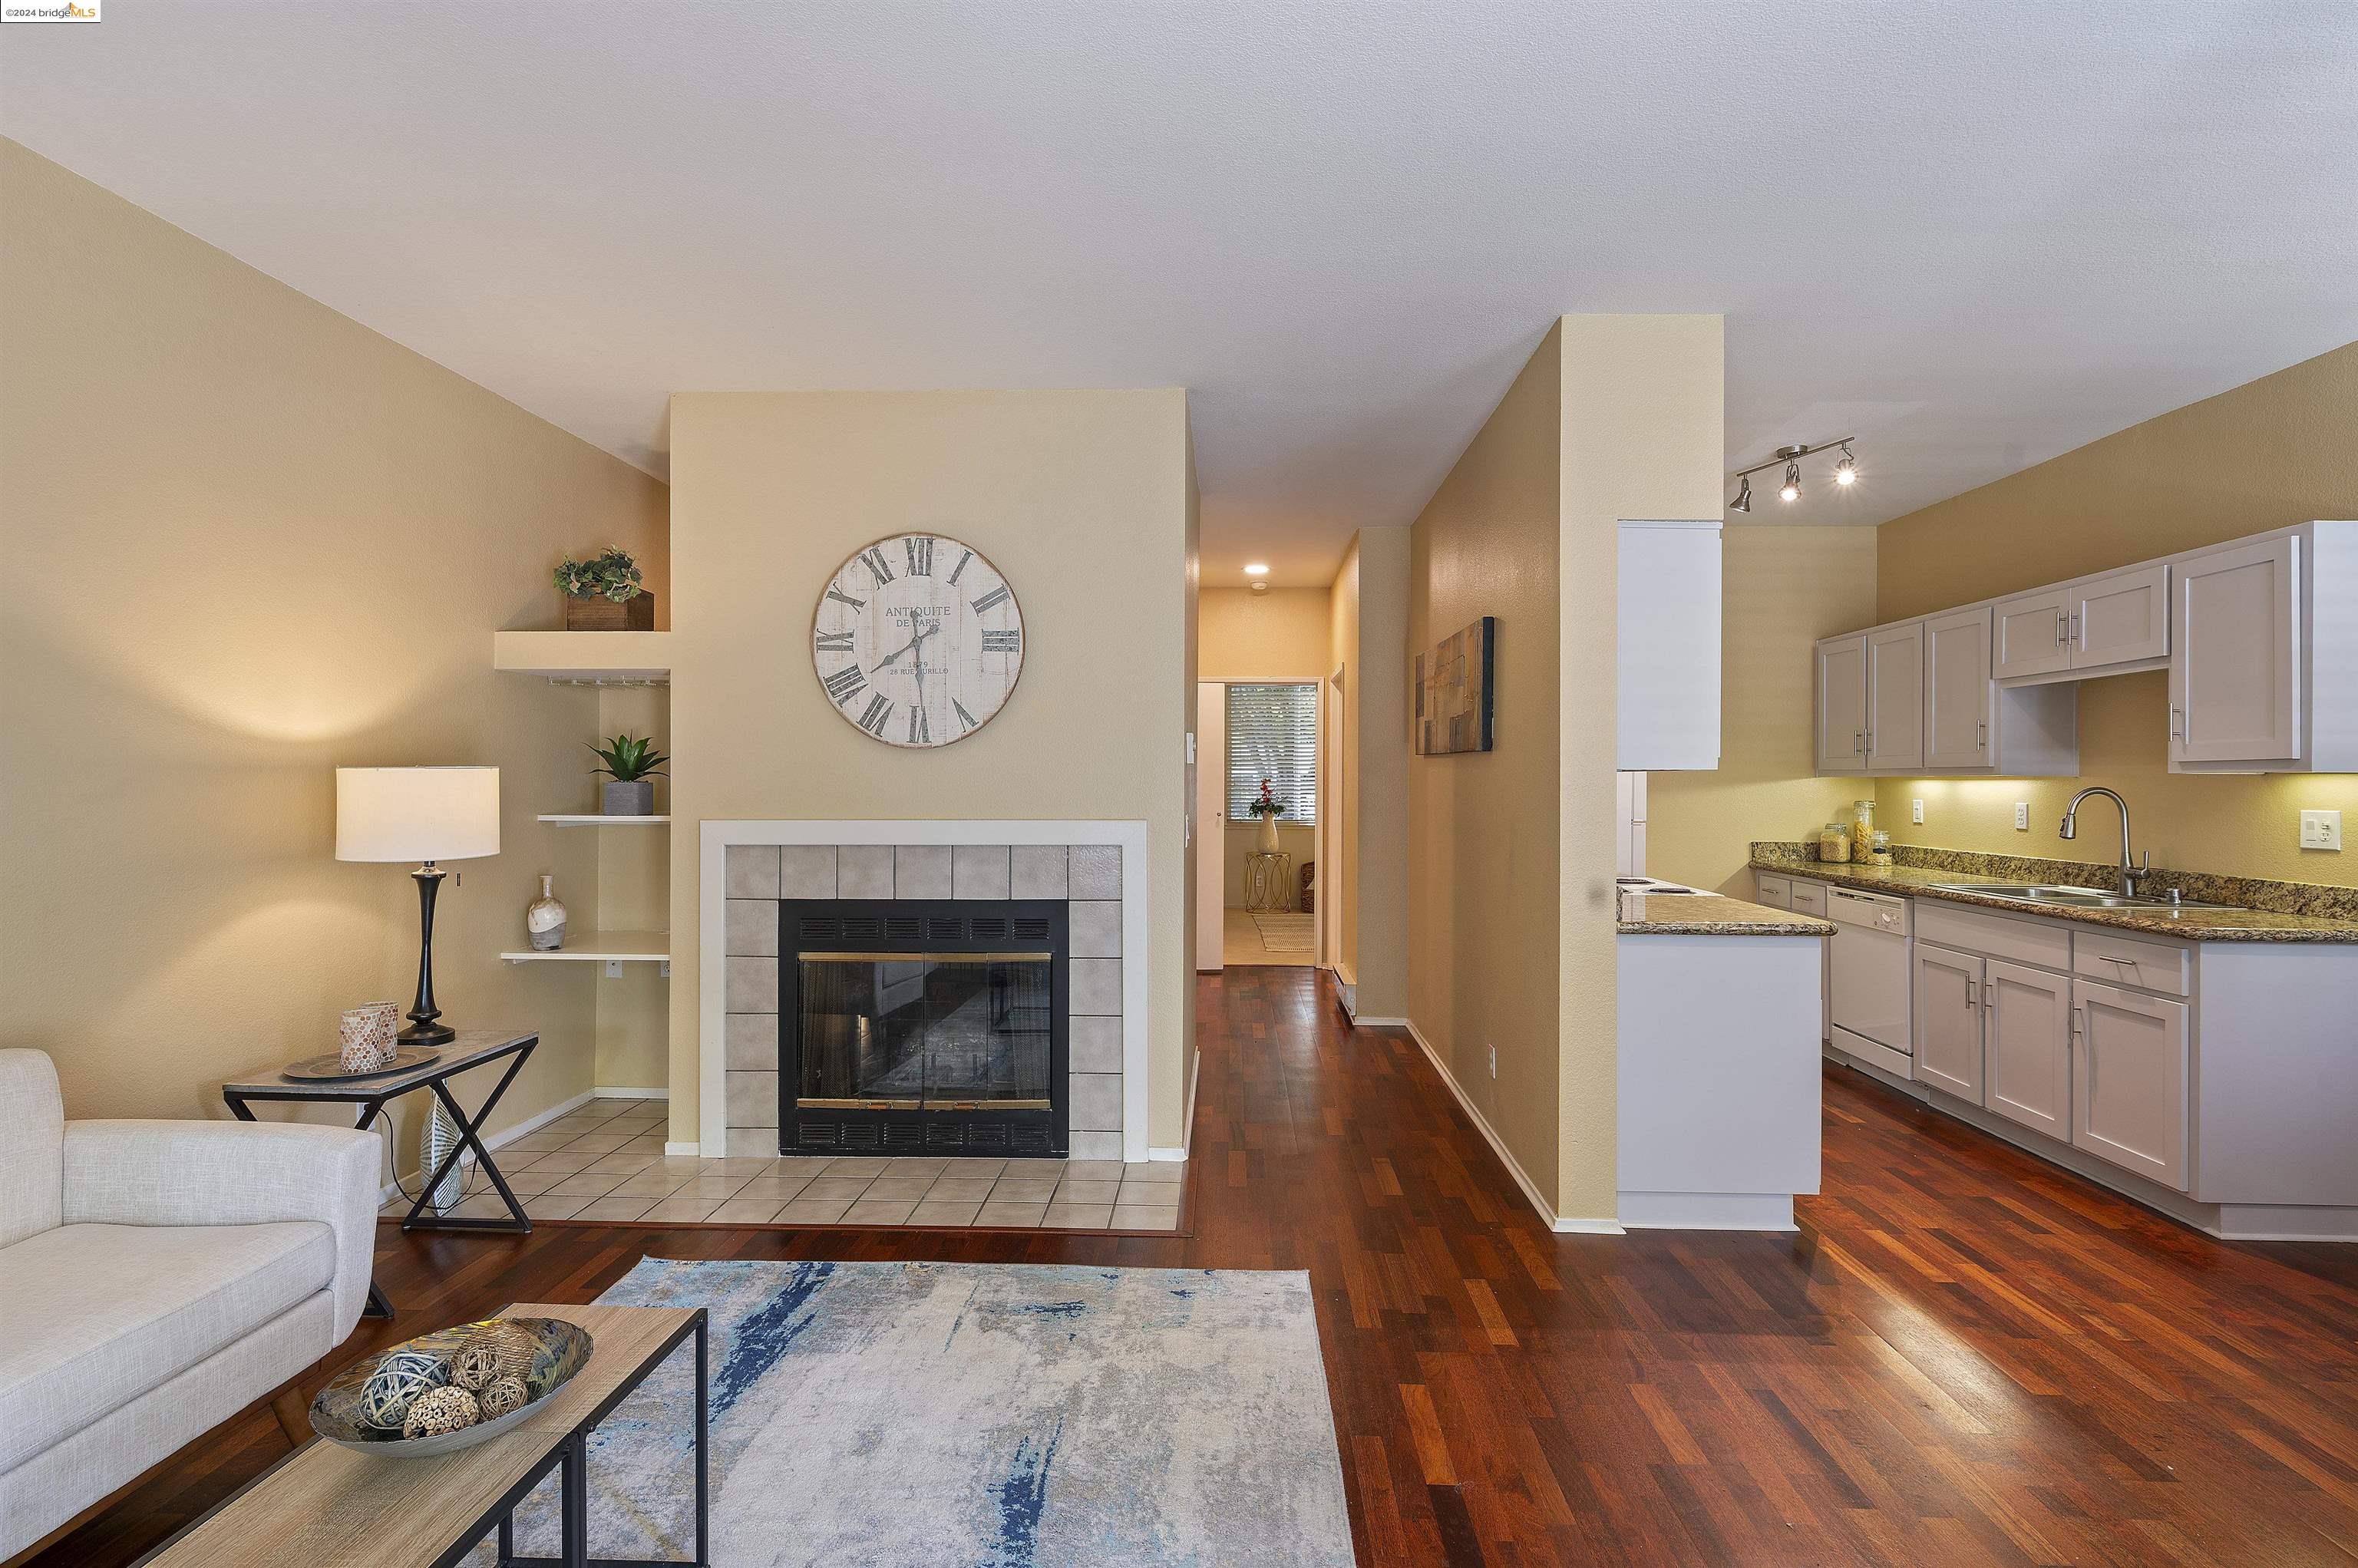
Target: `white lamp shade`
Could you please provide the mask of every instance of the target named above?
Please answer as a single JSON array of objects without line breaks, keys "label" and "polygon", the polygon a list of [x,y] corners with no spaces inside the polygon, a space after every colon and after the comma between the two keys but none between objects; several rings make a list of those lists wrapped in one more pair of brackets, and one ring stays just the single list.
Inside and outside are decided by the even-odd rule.
[{"label": "white lamp shade", "polygon": [[417,862],[496,856],[500,849],[498,768],[482,766],[337,768],[337,860],[352,861]]}]

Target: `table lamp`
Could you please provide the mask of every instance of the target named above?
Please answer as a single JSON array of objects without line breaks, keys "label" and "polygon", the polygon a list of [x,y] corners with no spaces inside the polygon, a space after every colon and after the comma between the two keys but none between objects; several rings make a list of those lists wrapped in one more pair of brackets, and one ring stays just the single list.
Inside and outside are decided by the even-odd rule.
[{"label": "table lamp", "polygon": [[416,1000],[399,1040],[412,1045],[440,1044],[455,1038],[455,1031],[440,1022],[433,988],[432,943],[436,899],[444,873],[438,861],[494,856],[500,851],[498,769],[481,766],[424,766],[380,768],[337,768],[337,860],[367,862],[420,861],[415,872],[421,907],[421,947]]}]

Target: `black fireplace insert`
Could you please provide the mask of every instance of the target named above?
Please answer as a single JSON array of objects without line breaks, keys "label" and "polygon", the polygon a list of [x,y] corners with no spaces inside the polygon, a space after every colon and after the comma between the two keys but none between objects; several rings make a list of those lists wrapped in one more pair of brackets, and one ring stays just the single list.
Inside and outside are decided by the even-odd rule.
[{"label": "black fireplace insert", "polygon": [[1068,1151],[1066,905],[1061,901],[782,901],[780,907],[780,1140],[782,1152],[1063,1157]]}]

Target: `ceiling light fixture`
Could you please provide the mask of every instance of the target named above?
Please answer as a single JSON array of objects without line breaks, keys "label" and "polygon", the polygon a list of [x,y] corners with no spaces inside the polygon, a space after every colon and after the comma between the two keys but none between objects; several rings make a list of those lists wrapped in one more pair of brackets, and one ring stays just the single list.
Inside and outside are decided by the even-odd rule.
[{"label": "ceiling light fixture", "polygon": [[1271,568],[1265,563],[1253,563],[1243,566],[1243,573],[1249,577],[1266,577]]},{"label": "ceiling light fixture", "polygon": [[1836,486],[1848,487],[1856,482],[1856,463],[1851,447],[1856,437],[1846,437],[1812,444],[1780,447],[1769,460],[1736,471],[1739,489],[1728,510],[1747,514],[1752,510],[1750,475],[1780,467],[1784,470],[1779,498],[1790,504],[1801,495],[1801,460],[1821,451],[1839,449],[1841,456],[1833,474]]}]

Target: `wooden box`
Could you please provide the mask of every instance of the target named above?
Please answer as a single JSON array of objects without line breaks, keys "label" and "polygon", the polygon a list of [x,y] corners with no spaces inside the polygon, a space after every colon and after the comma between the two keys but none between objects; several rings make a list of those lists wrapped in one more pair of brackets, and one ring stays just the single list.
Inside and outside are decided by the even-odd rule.
[{"label": "wooden box", "polygon": [[621,604],[602,598],[582,599],[565,596],[565,631],[654,631],[654,594],[644,591]]}]

